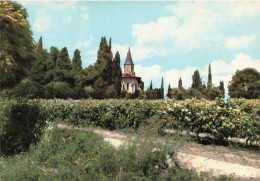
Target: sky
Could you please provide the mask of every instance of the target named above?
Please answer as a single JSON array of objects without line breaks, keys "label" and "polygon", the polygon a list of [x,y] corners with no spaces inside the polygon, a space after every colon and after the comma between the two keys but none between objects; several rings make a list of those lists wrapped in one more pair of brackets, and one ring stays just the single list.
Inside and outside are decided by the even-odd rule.
[{"label": "sky", "polygon": [[50,46],[55,46],[60,49],[66,46],[72,60],[74,49],[80,49],[84,68],[95,62],[97,57],[97,51],[100,43],[101,37],[105,36],[107,40],[112,39],[112,46],[113,56],[118,50],[120,54],[122,71],[127,53],[129,47],[130,47],[135,69],[136,75],[141,77],[145,85],[145,90],[153,81],[153,87],[160,87],[162,76],[164,79],[164,89],[167,90],[169,84],[173,87],[177,87],[180,76],[184,87],[187,88],[191,87],[193,72],[198,69],[202,78],[203,82],[207,83],[208,67],[211,63],[212,75],[212,79],[214,86],[219,86],[220,80],[223,80],[227,93],[227,85],[236,71],[249,67],[255,68],[260,72],[260,1],[233,1],[229,2],[221,1],[184,1],[162,2],[128,2],[108,1],[104,2],[84,1],[19,1],[27,10],[34,40],[37,42],[42,35],[43,41],[43,47],[49,50]]}]

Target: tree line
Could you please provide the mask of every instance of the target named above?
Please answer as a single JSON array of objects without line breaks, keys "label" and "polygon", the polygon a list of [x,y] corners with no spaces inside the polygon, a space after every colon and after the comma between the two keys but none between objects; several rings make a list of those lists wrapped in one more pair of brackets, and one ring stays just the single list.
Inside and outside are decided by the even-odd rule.
[{"label": "tree line", "polygon": [[[120,55],[117,51],[114,57],[111,48],[111,37],[107,43],[106,37],[102,37],[97,54],[97,61],[83,70],[82,65],[80,50],[76,49],[71,61],[66,46],[60,50],[56,47],[52,46],[49,51],[43,48],[43,41],[42,36],[36,44],[32,37],[32,32],[28,20],[28,15],[25,9],[18,3],[10,1],[1,1],[0,11],[1,15],[0,22],[0,87],[1,93],[7,94],[15,97],[19,96],[31,98],[44,98],[48,99],[55,98],[60,98],[64,99],[69,98],[77,99],[86,98],[104,99],[105,98],[130,98],[153,99],[164,99],[164,83],[162,77],[161,88],[153,88],[151,83],[150,87],[145,91],[132,94],[121,92],[121,79],[122,71],[120,65]],[[199,98],[212,99],[225,96],[224,82],[220,81],[220,85],[216,87],[212,84],[211,65],[209,67],[207,86],[203,83],[198,70],[195,71],[192,77],[192,84],[190,88],[184,89],[182,85],[182,80],[180,77],[177,89],[168,87],[167,97],[182,100],[193,97]],[[234,75],[228,86],[230,98],[236,98],[242,97],[247,98],[260,98],[260,74],[256,69],[250,68],[242,70],[238,70]]]}]

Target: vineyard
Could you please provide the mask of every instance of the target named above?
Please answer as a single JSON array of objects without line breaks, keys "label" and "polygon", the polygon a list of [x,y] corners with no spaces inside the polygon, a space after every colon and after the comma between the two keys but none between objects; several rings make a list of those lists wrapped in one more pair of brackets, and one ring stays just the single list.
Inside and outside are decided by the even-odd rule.
[{"label": "vineyard", "polygon": [[56,99],[54,100],[39,100],[46,113],[48,121],[60,120],[74,125],[89,126],[96,126],[111,130],[130,128],[136,129],[145,124],[148,119],[156,115],[163,115],[167,119],[160,120],[162,129],[166,129],[185,130],[189,132],[195,132],[197,136],[201,133],[207,133],[219,141],[234,137],[241,138],[246,138],[248,142],[252,143],[260,140],[260,100],[233,99],[225,101],[220,99],[214,101],[191,99],[183,101],[169,100],[157,100],[153,101],[135,100],[62,100]]}]

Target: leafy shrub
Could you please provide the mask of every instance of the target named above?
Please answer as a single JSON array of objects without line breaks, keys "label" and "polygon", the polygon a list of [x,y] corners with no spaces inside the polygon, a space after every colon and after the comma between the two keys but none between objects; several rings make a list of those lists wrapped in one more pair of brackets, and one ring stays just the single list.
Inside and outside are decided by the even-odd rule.
[{"label": "leafy shrub", "polygon": [[28,101],[25,99],[18,99],[14,100],[6,101],[4,106],[2,106],[1,120],[2,124],[2,129],[0,129],[0,142],[1,154],[10,155],[24,151],[28,149],[31,143],[36,143],[39,139],[42,133],[43,128],[45,124],[45,119],[40,107],[38,103],[33,101]]},{"label": "leafy shrub", "polygon": [[72,91],[68,83],[66,82],[57,82],[53,81],[53,82],[48,83],[50,84],[45,85],[45,96],[47,99],[52,98],[57,98],[66,99],[70,97],[72,97]]}]

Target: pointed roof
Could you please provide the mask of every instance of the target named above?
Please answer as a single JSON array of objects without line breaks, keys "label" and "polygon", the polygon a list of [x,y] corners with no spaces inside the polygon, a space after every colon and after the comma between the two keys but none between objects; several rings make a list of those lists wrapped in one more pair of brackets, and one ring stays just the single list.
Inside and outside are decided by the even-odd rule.
[{"label": "pointed roof", "polygon": [[129,47],[126,59],[125,64],[132,65],[133,65],[132,57],[131,56],[130,47]]}]

